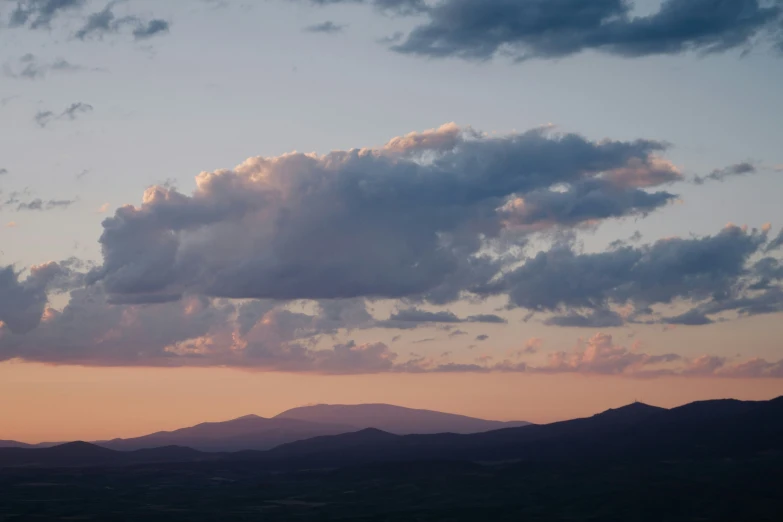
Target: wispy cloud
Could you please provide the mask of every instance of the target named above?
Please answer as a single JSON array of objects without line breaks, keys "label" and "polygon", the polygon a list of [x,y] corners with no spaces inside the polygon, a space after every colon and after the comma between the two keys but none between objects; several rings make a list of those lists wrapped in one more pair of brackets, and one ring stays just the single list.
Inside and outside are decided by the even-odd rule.
[{"label": "wispy cloud", "polygon": [[331,21],[326,21],[324,22],[308,26],[304,28],[304,32],[317,33],[335,34],[338,33],[343,32],[346,26],[344,25],[337,24]]},{"label": "wispy cloud", "polygon": [[75,102],[61,112],[57,114],[49,110],[41,111],[37,112],[34,117],[34,121],[41,127],[44,128],[50,123],[55,120],[75,120],[78,115],[90,112],[93,110],[92,105],[80,102]]}]

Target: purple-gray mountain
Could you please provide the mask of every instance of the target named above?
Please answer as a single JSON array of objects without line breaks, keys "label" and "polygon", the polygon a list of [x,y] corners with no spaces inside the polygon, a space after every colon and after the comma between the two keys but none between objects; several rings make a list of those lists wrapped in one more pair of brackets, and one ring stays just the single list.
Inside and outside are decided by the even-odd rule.
[{"label": "purple-gray mountain", "polygon": [[[106,448],[126,451],[167,446],[183,446],[202,451],[214,452],[248,450],[265,450],[287,443],[324,435],[334,435],[358,431],[367,428],[374,428],[398,435],[417,434],[452,433],[466,434],[483,432],[502,428],[524,426],[530,423],[522,421],[507,422],[493,421],[434,411],[407,408],[385,404],[363,404],[359,405],[316,405],[291,409],[271,418],[250,415],[223,422],[208,422],[172,431],[162,431],[139,437],[98,441],[93,443]],[[29,445],[13,441],[0,441],[0,447],[46,447],[54,444]]]}]

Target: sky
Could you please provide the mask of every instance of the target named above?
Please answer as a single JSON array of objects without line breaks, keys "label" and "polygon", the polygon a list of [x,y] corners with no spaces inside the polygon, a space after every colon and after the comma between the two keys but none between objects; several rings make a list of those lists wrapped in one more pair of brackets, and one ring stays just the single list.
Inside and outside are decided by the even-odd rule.
[{"label": "sky", "polygon": [[783,78],[783,1],[777,0],[297,0],[156,2],[152,0],[0,0],[0,420],[0,439],[39,441],[129,436],[254,413],[268,416],[302,404],[384,402],[504,420],[551,421],[589,414],[637,400],[668,407],[708,398],[766,399],[783,394],[783,206],[782,105],[777,102]]}]

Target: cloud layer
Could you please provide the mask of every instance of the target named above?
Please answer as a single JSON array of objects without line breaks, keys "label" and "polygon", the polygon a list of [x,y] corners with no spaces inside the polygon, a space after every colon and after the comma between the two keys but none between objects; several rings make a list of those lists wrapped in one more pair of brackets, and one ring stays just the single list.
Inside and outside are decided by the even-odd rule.
[{"label": "cloud layer", "polygon": [[[436,129],[395,137],[381,147],[335,151],[325,155],[295,153],[251,158],[233,169],[200,173],[191,195],[166,185],[148,188],[140,205],[124,205],[103,222],[102,263],[90,268],[72,260],[33,267],[28,271],[7,267],[0,269],[0,359],[103,365],[204,366],[219,365],[289,371],[333,373],[502,371],[546,373],[568,372],[631,376],[690,375],[780,377],[780,364],[759,360],[737,363],[712,356],[693,360],[671,353],[656,354],[616,345],[609,336],[595,336],[571,351],[550,353],[545,361],[540,338],[521,345],[509,361],[486,353],[468,361],[400,355],[381,342],[355,343],[351,332],[429,328],[492,345],[495,334],[461,331],[471,323],[505,325],[506,317],[488,313],[458,315],[442,307],[455,301],[506,298],[507,310],[522,309],[553,326],[591,328],[616,327],[631,323],[701,325],[743,316],[783,311],[782,235],[771,239],[769,226],[759,231],[730,225],[710,236],[613,243],[606,251],[586,252],[574,241],[574,230],[596,227],[605,220],[645,216],[679,197],[663,187],[690,180],[662,156],[668,145],[654,141],[593,140],[543,127],[519,134],[491,135],[450,123]],[[387,317],[374,316],[372,303],[390,298],[395,307]],[[70,301],[61,311],[49,307],[50,295],[70,291]],[[25,204],[28,209],[54,208],[66,202],[35,200]]]},{"label": "cloud layer", "polygon": [[559,58],[591,50],[627,57],[681,53],[691,51],[707,54],[752,47],[760,37],[767,36],[773,40],[773,45],[781,46],[780,33],[782,10],[780,1],[765,2],[761,0],[665,0],[657,12],[639,16],[633,14],[634,3],[623,0],[541,0],[476,2],[472,0],[445,0],[426,10],[427,21],[413,29],[402,42],[392,47],[398,52],[437,58],[456,57],[473,60],[485,60],[504,53],[518,60]]}]

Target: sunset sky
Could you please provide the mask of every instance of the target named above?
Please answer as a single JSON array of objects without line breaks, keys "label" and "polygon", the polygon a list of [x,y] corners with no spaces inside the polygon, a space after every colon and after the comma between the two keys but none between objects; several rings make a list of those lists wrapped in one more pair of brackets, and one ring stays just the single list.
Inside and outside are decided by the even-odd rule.
[{"label": "sunset sky", "polygon": [[593,413],[638,399],[665,407],[718,396],[760,400],[783,394],[783,103],[783,0],[497,0],[194,0],[190,1],[0,0],[0,439],[39,441],[119,437],[255,413],[268,416],[305,403],[384,402],[504,420],[550,421]]}]

